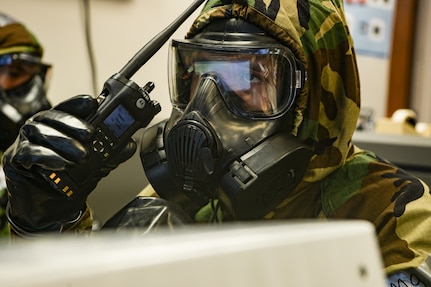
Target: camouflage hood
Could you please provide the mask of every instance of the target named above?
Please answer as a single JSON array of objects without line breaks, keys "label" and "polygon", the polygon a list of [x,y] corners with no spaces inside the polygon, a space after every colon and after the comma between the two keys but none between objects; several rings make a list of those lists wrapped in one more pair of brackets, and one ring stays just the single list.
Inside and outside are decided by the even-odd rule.
[{"label": "camouflage hood", "polygon": [[360,97],[359,82],[355,55],[343,12],[342,0],[325,1],[311,0],[209,0],[195,21],[186,37],[190,38],[201,30],[207,24],[217,19],[235,17],[244,19],[263,28],[270,35],[289,47],[304,64],[308,71],[308,81],[297,102],[296,117],[296,133],[301,138],[315,143],[316,155],[311,162],[308,172],[305,178],[305,182],[314,182],[319,181],[343,164],[353,152],[353,146],[351,140],[356,124],[359,113]]}]

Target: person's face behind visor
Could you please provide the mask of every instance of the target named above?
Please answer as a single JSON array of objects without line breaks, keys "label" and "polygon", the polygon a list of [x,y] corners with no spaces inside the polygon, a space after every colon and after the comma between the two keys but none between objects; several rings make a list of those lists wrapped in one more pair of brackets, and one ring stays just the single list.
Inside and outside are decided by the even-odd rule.
[{"label": "person's face behind visor", "polygon": [[195,93],[197,84],[201,76],[207,73],[211,73],[220,78],[226,90],[233,93],[231,98],[241,110],[248,111],[253,113],[258,112],[268,115],[276,108],[277,104],[276,92],[277,88],[275,79],[277,75],[276,64],[272,62],[270,56],[242,55],[237,55],[227,56],[222,59],[211,59],[213,55],[202,52],[194,62],[194,71],[190,95],[192,98]]},{"label": "person's face behind visor", "polygon": [[216,47],[212,45],[201,45],[188,42],[174,40],[172,44],[171,59],[171,83],[173,83],[171,94],[173,104],[182,109],[194,96],[200,79],[204,74],[210,74],[216,77],[223,84],[221,88],[224,100],[232,112],[237,115],[248,118],[261,118],[277,116],[290,108],[296,96],[296,89],[302,85],[301,79],[301,71],[290,50],[280,45],[275,45],[267,47],[236,47],[232,46]]},{"label": "person's face behind visor", "polygon": [[45,78],[46,71],[49,67],[48,65],[44,65],[39,62],[37,57],[29,55],[21,54],[8,54],[0,56],[0,89],[7,91],[14,89],[22,85],[32,79],[36,75],[43,75]]},{"label": "person's face behind visor", "polygon": [[40,62],[40,57],[25,53],[15,53],[11,54],[0,55],[0,150],[4,151],[15,139],[21,126],[27,118],[42,110],[52,107],[46,97],[47,82],[51,66]]}]

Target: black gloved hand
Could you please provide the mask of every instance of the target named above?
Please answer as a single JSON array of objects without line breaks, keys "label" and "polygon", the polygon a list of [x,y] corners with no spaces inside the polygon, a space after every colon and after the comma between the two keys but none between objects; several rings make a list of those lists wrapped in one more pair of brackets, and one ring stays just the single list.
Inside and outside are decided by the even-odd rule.
[{"label": "black gloved hand", "polygon": [[3,157],[3,167],[5,172],[9,194],[9,204],[8,215],[11,223],[26,232],[57,231],[67,228],[67,225],[77,220],[82,212],[86,209],[86,201],[89,194],[96,186],[99,181],[118,165],[131,157],[136,150],[136,143],[132,139],[124,150],[116,157],[111,159],[79,190],[74,190],[74,196],[69,198],[51,186],[38,172],[40,168],[53,171],[65,170],[85,164],[86,160],[92,151],[91,140],[95,131],[94,127],[82,120],[95,112],[98,106],[97,101],[89,96],[78,96],[62,103],[50,110],[40,112],[26,122],[21,129],[18,137],[14,144],[6,151]]},{"label": "black gloved hand", "polygon": [[173,202],[161,198],[144,196],[135,197],[135,198],[125,206],[104,224],[103,229],[128,230],[134,230],[137,232],[144,234],[155,231],[159,229],[166,230],[166,229],[175,230],[193,223],[193,221],[179,205]]}]

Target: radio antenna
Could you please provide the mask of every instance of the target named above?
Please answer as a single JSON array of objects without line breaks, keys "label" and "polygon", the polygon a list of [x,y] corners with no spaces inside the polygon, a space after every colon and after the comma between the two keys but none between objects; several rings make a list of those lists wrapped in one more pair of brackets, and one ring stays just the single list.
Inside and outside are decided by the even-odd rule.
[{"label": "radio antenna", "polygon": [[143,47],[136,53],[133,57],[118,73],[129,79],[155,54],[164,44],[181,25],[185,20],[206,0],[196,0],[177,18],[167,27],[154,37]]}]

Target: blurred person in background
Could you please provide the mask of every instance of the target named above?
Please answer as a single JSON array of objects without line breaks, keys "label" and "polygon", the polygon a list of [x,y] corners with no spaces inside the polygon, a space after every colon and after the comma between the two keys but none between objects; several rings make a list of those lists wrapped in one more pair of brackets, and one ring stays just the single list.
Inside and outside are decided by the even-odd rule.
[{"label": "blurred person in background", "polygon": [[[43,48],[37,38],[21,23],[0,11],[0,156],[14,142],[18,134],[19,129],[29,117],[42,110],[48,109],[52,106],[46,96],[47,87],[51,66],[42,62]],[[5,214],[5,209],[7,201],[7,196],[5,180],[2,168],[0,171],[0,235],[8,234],[7,221]]]}]

